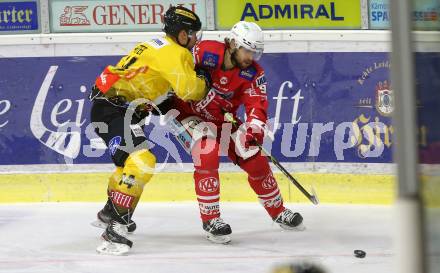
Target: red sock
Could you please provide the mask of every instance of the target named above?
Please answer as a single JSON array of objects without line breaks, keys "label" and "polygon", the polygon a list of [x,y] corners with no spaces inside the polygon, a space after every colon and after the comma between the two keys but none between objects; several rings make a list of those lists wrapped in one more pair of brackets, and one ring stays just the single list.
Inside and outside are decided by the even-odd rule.
[{"label": "red sock", "polygon": [[216,140],[212,139],[203,139],[202,141],[194,145],[192,152],[193,160],[195,164],[194,178],[195,184],[195,189],[199,206],[201,218],[203,222],[207,221],[214,218],[220,217],[219,198],[220,200],[220,186],[218,170],[219,166],[219,157],[218,152],[219,146]]},{"label": "red sock", "polygon": [[273,219],[277,217],[284,209],[283,200],[277,183],[275,179],[268,163],[267,158],[259,154],[240,163],[240,167],[248,173],[248,180],[250,185],[254,191],[257,195],[260,202],[269,214]]},{"label": "red sock", "polygon": [[207,221],[211,219],[219,217],[220,215],[219,203],[220,195],[219,179],[218,170],[212,170],[208,171],[206,170],[196,169],[194,173],[195,189],[197,196],[198,204],[199,202],[200,215],[203,222]]}]

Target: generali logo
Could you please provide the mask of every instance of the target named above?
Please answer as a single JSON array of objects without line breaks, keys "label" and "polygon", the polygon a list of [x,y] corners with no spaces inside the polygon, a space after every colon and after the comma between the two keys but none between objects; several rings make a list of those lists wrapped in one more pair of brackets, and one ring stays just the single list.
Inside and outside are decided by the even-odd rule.
[{"label": "generali logo", "polygon": [[57,6],[57,16],[59,16],[59,26],[63,27],[68,26],[119,26],[123,27],[137,25],[143,26],[150,25],[157,27],[162,25],[165,13],[171,4],[186,7],[193,11],[196,11],[196,3],[180,3],[176,1],[152,1],[138,0],[124,1],[109,0],[105,1],[80,1],[86,5],[65,5]]},{"label": "generali logo", "polygon": [[91,24],[89,20],[84,13],[84,11],[89,7],[87,6],[67,6],[64,8],[64,12],[60,17],[60,26],[82,26],[86,25],[86,26]]}]

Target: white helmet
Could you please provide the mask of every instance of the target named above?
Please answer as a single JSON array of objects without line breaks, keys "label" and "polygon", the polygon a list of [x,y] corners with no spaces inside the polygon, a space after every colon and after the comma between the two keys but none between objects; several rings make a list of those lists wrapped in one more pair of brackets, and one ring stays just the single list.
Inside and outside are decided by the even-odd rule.
[{"label": "white helmet", "polygon": [[235,43],[239,46],[243,47],[253,52],[254,52],[254,60],[258,61],[260,58],[264,50],[264,36],[262,31],[260,27],[256,23],[252,22],[240,21],[233,26],[228,37],[230,40],[234,39]]}]

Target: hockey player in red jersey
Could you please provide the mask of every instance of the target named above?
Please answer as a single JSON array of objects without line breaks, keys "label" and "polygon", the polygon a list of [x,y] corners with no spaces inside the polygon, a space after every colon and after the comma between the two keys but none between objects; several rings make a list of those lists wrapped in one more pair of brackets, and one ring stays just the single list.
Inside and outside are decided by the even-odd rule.
[{"label": "hockey player in red jersey", "polygon": [[[243,170],[248,174],[248,181],[251,187],[257,195],[260,202],[273,220],[285,229],[304,230],[303,219],[301,215],[284,207],[280,191],[266,158],[255,146],[255,142],[263,143],[267,114],[268,103],[266,93],[266,80],[263,68],[255,62],[261,57],[264,48],[263,33],[258,24],[242,21],[235,24],[224,43],[213,41],[200,41],[193,49],[196,68],[208,71],[212,82],[212,87],[204,99],[198,102],[185,102],[177,100],[176,107],[180,112],[178,118],[183,124],[188,122],[188,116],[195,115],[208,124],[213,131],[214,137],[193,138],[193,145],[190,150],[194,162],[195,170],[194,174],[195,188],[199,205],[203,228],[207,233],[208,240],[218,243],[226,243],[230,242],[231,227],[220,218],[220,185],[218,172],[220,151],[227,141],[226,146],[228,157]],[[222,137],[222,128],[227,122],[224,117],[225,112],[230,113],[238,120],[236,116],[237,109],[240,105],[244,105],[246,116],[245,124],[240,126],[244,142],[236,141],[230,141],[231,137],[224,138],[225,129]],[[237,130],[233,127],[232,132]]]}]

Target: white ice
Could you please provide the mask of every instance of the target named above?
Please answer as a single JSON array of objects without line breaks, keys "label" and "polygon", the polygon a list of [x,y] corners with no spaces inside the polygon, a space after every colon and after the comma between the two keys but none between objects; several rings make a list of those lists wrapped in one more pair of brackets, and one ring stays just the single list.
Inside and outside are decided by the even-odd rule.
[{"label": "white ice", "polygon": [[[118,257],[96,254],[95,249],[100,242],[101,229],[91,226],[97,212],[103,204],[91,203],[58,203],[14,204],[0,205],[0,272],[17,273],[30,272],[34,273],[45,272],[70,273],[149,272],[160,273],[164,272],[195,273],[239,272],[270,273],[275,265],[308,261],[323,266],[328,272],[339,273],[393,273],[393,248],[392,243],[393,219],[391,206],[327,205],[309,205],[287,204],[289,208],[302,214],[307,228],[304,232],[283,231],[278,225],[274,224],[258,203],[222,203],[222,218],[231,225],[233,232],[231,245],[218,245],[211,243],[205,239],[198,213],[197,203],[141,203],[133,218],[137,223],[138,228],[130,238],[135,242],[131,253],[126,256]],[[362,259],[354,257],[353,252],[356,248],[366,251],[367,256]]]}]

